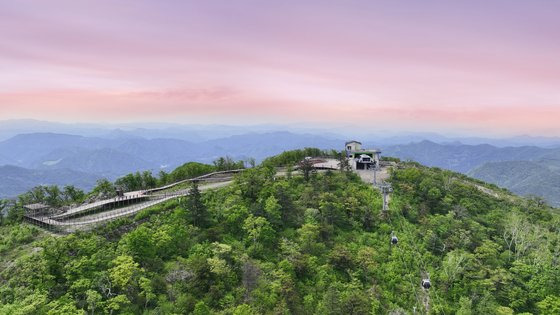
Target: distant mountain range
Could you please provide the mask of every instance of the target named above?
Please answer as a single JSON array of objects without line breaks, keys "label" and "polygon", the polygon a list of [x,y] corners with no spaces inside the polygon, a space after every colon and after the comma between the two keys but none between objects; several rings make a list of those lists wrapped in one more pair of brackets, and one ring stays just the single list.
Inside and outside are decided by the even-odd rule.
[{"label": "distant mountain range", "polygon": [[476,178],[489,182],[508,189],[520,195],[534,195],[543,197],[553,206],[560,207],[560,149],[543,148],[532,146],[510,147],[500,148],[488,145],[440,144],[428,141],[403,145],[389,146],[384,148],[384,155],[397,157],[405,160],[410,159],[429,166],[435,166],[464,173]]},{"label": "distant mountain range", "polygon": [[[73,184],[84,189],[93,186],[98,178],[103,177],[113,180],[126,174],[137,171],[150,170],[156,173],[162,170],[169,171],[188,161],[210,163],[218,157],[227,155],[238,160],[252,157],[258,161],[286,150],[308,147],[340,150],[347,137],[341,135],[338,129],[327,130],[299,127],[294,128],[297,132],[278,131],[279,126],[252,126],[246,127],[161,124],[112,126],[50,123],[31,121],[5,121],[0,124],[0,137],[20,132],[0,142],[0,165],[9,165],[17,167],[21,181],[13,170],[9,178],[0,173],[0,197],[13,196],[40,184],[55,183]],[[417,161],[423,164],[458,171],[509,189],[521,195],[533,194],[544,197],[553,205],[560,206],[559,194],[560,154],[560,139],[541,137],[517,137],[506,139],[460,138],[469,145],[434,133],[385,133],[361,135],[365,147],[380,147],[384,155]],[[22,133],[23,130],[41,130],[46,132]],[[476,144],[482,140],[498,145]],[[535,142],[538,146],[518,145]],[[433,141],[420,139],[438,139]]]},{"label": "distant mountain range", "polygon": [[421,141],[421,142],[384,147],[383,152],[384,155],[397,157],[405,160],[410,159],[429,166],[435,166],[466,173],[476,167],[488,162],[507,161],[520,161],[522,160],[531,161],[549,158],[555,158],[560,156],[560,149],[543,148],[534,146],[506,147],[497,147],[486,144],[478,145],[467,145],[458,143],[444,144],[440,144],[429,141]]},{"label": "distant mountain range", "polygon": [[289,131],[296,134],[309,134],[331,139],[344,139],[355,138],[381,146],[404,144],[426,140],[443,144],[450,144],[456,142],[469,145],[488,144],[498,147],[517,146],[560,147],[560,137],[549,137],[524,135],[496,138],[470,136],[469,133],[452,135],[432,132],[425,132],[371,128],[361,126],[357,128],[353,125],[324,125],[308,123],[290,124],[261,124],[237,126],[233,125],[212,125],[165,123],[92,124],[79,123],[73,124],[43,121],[28,119],[21,120],[0,120],[0,141],[8,139],[20,134],[29,133],[48,133],[67,134],[101,138],[118,139],[122,138],[161,139],[174,139],[183,140],[195,143],[251,133],[267,133]]},{"label": "distant mountain range", "polygon": [[[9,177],[4,177],[0,172],[0,197],[11,197],[24,192],[37,185],[59,183],[72,184],[82,188],[91,188],[96,180],[102,177],[113,180],[126,174],[138,171],[150,170],[155,173],[161,170],[169,171],[188,161],[195,161],[209,163],[218,158],[227,155],[237,160],[244,160],[251,157],[258,161],[286,150],[308,147],[316,147],[324,149],[336,149],[342,146],[344,140],[336,140],[309,134],[296,134],[288,132],[271,132],[269,133],[251,133],[203,141],[195,143],[189,141],[176,139],[146,139],[139,137],[91,137],[52,133],[41,133],[21,134],[0,142],[0,165],[9,165],[19,170],[21,180],[17,181],[18,173],[13,171]],[[51,177],[58,172],[62,176]]]},{"label": "distant mountain range", "polygon": [[537,162],[527,161],[506,161],[502,162],[489,162],[469,172],[469,175],[482,180],[493,183],[499,186],[508,188],[512,192],[522,195],[529,195],[542,196],[552,205],[556,207],[560,207],[560,171],[554,170],[541,161]]},{"label": "distant mountain range", "polygon": [[32,170],[14,166],[0,166],[0,197],[14,197],[26,191],[35,186],[42,185],[54,185],[63,186],[71,184],[86,190],[92,189],[97,180],[101,178],[96,175],[67,169],[47,170]]}]

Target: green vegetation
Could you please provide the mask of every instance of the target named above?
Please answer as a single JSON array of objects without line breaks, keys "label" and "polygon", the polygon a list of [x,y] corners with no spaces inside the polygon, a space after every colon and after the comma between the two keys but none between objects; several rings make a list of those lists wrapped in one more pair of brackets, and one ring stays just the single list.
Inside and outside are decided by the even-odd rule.
[{"label": "green vegetation", "polygon": [[[143,190],[157,187],[187,179],[193,178],[217,171],[222,171],[239,169],[243,169],[245,166],[243,161],[235,161],[231,158],[227,156],[225,157],[221,157],[215,160],[212,165],[195,162],[188,162],[178,167],[170,173],[160,171],[159,178],[154,177],[151,172],[147,171],[141,173],[138,172],[124,176],[118,179],[112,187],[108,187],[106,181],[98,182],[97,190],[105,191],[109,190],[114,192],[115,186],[121,188],[125,191]],[[99,188],[102,184],[109,189]]]},{"label": "green vegetation", "polygon": [[[245,164],[244,161],[234,161],[231,157],[227,156],[225,157],[221,157],[214,161],[213,163],[215,167],[216,171],[225,171],[230,170],[241,169],[245,168]],[[251,164],[254,168],[255,164],[255,163],[254,159],[249,159],[249,164]]]},{"label": "green vegetation", "polygon": [[124,176],[116,180],[115,185],[116,186],[121,188],[125,191],[130,191],[143,190],[157,187],[158,183],[158,179],[154,177],[150,171],[145,171],[141,173],[138,172]]},{"label": "green vegetation", "polygon": [[[500,198],[479,190],[494,188],[452,172],[423,167],[415,163],[401,163],[390,178],[394,189],[388,214],[381,213],[381,194],[351,173],[341,172],[311,173],[306,181],[303,176],[276,178],[274,168],[264,167],[251,168],[238,175],[231,186],[199,195],[193,185],[191,197],[171,201],[140,212],[135,217],[115,221],[95,231],[59,237],[45,235],[29,225],[12,223],[3,227],[0,243],[3,257],[13,257],[0,265],[0,314],[330,314],[391,314],[412,313],[414,306],[421,314],[428,299],[431,314],[558,314],[560,310],[560,215],[541,203],[517,198]],[[265,164],[289,164],[309,154],[300,151],[269,159]],[[433,286],[427,292],[421,289],[420,282],[424,273],[429,274]],[[392,231],[399,237],[398,245],[391,246],[389,240]],[[17,250],[25,247],[42,249],[23,253]]]},{"label": "green vegetation", "polygon": [[550,204],[556,207],[560,207],[560,163],[558,159],[547,159],[540,161],[512,161],[490,162],[471,170],[468,174],[474,177],[506,188],[517,194],[524,196],[531,196],[529,195],[541,196]]},{"label": "green vegetation", "polygon": [[206,174],[216,171],[216,167],[212,165],[205,164],[194,162],[190,162],[182,165],[177,168],[169,174],[167,180],[161,184],[166,184],[200,176]]},{"label": "green vegetation", "polygon": [[[244,168],[244,161],[235,161],[228,156],[219,158],[211,165],[194,162],[188,162],[178,167],[170,173],[161,171],[156,179],[150,171],[139,172],[128,174],[118,179],[114,183],[106,179],[102,179],[98,180],[96,186],[87,194],[83,191],[71,185],[64,186],[62,189],[56,185],[44,186],[38,186],[25,193],[18,196],[17,200],[10,202],[7,200],[0,200],[0,225],[21,222],[24,214],[24,210],[23,206],[36,203],[42,203],[51,207],[71,206],[95,199],[103,199],[115,197],[117,194],[117,189],[123,189],[124,192],[154,188],[218,171],[223,171]],[[176,186],[172,189],[183,189],[190,186],[190,183],[184,183]],[[248,163],[254,166],[254,159],[249,159]]]},{"label": "green vegetation", "polygon": [[[235,161],[227,156],[225,157],[221,157],[215,160],[212,165],[195,162],[189,162],[178,167],[170,173],[160,172],[158,185],[159,186],[176,182],[183,180],[197,177],[214,172],[241,169],[245,168],[245,164],[244,161]],[[254,160],[250,159],[249,163],[254,167]]]},{"label": "green vegetation", "polygon": [[265,159],[261,164],[262,166],[273,167],[296,165],[306,157],[331,157],[335,158],[339,156],[340,152],[333,150],[321,150],[317,148],[305,148],[300,150],[296,150],[286,151],[278,155]]},{"label": "green vegetation", "polygon": [[19,196],[18,198],[19,204],[43,203],[50,206],[57,207],[76,203],[80,203],[84,201],[86,196],[83,191],[73,186],[69,185],[61,189],[57,186],[38,186],[26,193]]}]

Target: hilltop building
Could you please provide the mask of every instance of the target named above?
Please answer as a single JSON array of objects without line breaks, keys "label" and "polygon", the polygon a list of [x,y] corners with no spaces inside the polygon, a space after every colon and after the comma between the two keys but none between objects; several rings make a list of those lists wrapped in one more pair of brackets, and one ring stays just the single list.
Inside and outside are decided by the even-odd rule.
[{"label": "hilltop building", "polygon": [[366,149],[362,148],[362,143],[354,140],[345,143],[345,149],[347,157],[353,169],[358,170],[363,170],[372,169],[378,167],[379,165],[381,150],[377,149]]}]

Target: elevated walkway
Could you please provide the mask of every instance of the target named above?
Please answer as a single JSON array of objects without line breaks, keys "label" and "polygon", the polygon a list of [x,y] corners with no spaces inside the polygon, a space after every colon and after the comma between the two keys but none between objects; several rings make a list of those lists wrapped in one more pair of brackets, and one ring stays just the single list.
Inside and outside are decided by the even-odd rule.
[{"label": "elevated walkway", "polygon": [[232,181],[232,176],[237,173],[243,170],[232,170],[212,173],[190,179],[184,180],[165,186],[147,190],[130,192],[121,197],[117,197],[98,201],[70,209],[61,214],[49,216],[38,216],[29,214],[23,215],[26,221],[45,228],[54,230],[58,232],[73,232],[87,226],[93,226],[108,221],[135,214],[140,211],[175,198],[188,195],[190,189],[184,189],[170,192],[166,191],[181,184],[194,181],[199,181],[204,182],[198,187],[202,191],[228,186]]}]

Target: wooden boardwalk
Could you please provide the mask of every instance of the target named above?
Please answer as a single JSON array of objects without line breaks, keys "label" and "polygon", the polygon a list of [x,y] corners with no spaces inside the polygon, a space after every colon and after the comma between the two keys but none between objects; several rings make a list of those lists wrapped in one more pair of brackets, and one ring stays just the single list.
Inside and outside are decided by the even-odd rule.
[{"label": "wooden boardwalk", "polygon": [[200,181],[205,182],[198,187],[202,191],[223,187],[231,184],[233,174],[240,172],[240,170],[235,170],[231,171],[216,172],[204,175],[196,178],[180,181],[172,184],[157,188],[148,190],[129,192],[122,197],[118,197],[102,200],[67,210],[65,213],[51,216],[34,216],[28,213],[23,217],[29,222],[43,227],[61,232],[73,232],[87,226],[92,226],[112,220],[132,215],[140,211],[175,198],[188,195],[189,189],[180,190],[172,192],[161,192],[183,183],[195,181]]},{"label": "wooden boardwalk", "polygon": [[[188,195],[190,189],[186,189],[170,192],[163,192],[181,184],[196,181],[204,182],[198,187],[203,191],[224,187],[232,183],[234,174],[241,172],[243,170],[233,170],[229,171],[215,172],[194,178],[184,180],[164,186],[153,189],[129,192],[122,197],[118,197],[102,200],[72,208],[63,213],[50,216],[39,216],[25,215],[24,218],[29,222],[59,232],[66,233],[70,233],[120,218],[133,215],[143,210],[173,199]],[[333,159],[329,159],[315,164],[313,167],[319,170],[338,169],[338,161]],[[281,176],[283,172],[276,173]]]},{"label": "wooden boardwalk", "polygon": [[82,213],[90,211],[94,209],[99,208],[106,206],[110,206],[117,205],[120,203],[128,203],[146,200],[148,196],[141,193],[140,194],[121,197],[117,197],[109,199],[98,201],[67,210],[67,211],[61,214],[56,215],[49,217],[52,219],[62,219],[78,215]]}]

